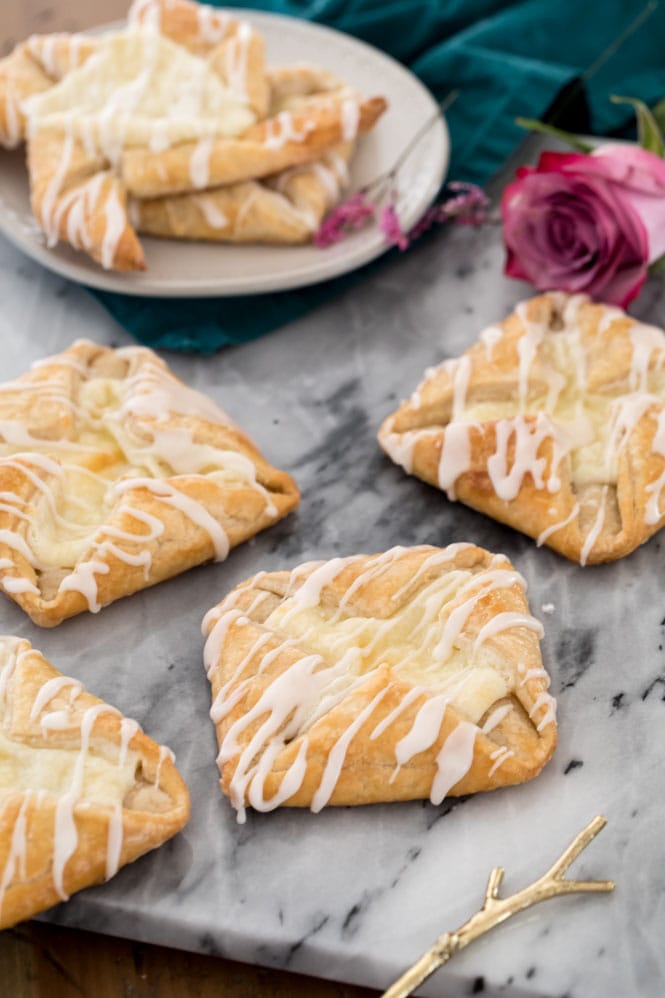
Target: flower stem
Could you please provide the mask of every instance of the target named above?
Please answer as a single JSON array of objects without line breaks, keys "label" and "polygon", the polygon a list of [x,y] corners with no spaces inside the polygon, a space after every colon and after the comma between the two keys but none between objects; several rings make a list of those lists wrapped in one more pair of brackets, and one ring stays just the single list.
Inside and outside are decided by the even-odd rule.
[{"label": "flower stem", "polygon": [[401,167],[416,146],[436,121],[440,119],[459,97],[459,90],[452,90],[437,105],[436,111],[429,117],[425,121],[398,157],[389,171],[382,174],[360,189],[360,193],[366,194],[385,183],[393,180]]}]

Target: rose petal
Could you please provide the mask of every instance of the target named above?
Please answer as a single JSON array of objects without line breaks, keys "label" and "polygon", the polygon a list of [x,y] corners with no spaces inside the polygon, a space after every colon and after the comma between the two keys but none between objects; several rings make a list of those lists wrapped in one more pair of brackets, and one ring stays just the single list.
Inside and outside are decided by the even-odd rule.
[{"label": "rose petal", "polygon": [[647,231],[626,192],[618,185],[602,177],[574,172],[578,162],[588,160],[586,156],[550,153],[541,157],[540,163],[557,168],[543,171],[527,170],[504,190],[501,205],[507,254],[505,269],[508,275],[528,280],[540,289],[557,288],[568,291],[586,291],[611,303],[624,304],[637,294],[645,279],[649,247]]}]

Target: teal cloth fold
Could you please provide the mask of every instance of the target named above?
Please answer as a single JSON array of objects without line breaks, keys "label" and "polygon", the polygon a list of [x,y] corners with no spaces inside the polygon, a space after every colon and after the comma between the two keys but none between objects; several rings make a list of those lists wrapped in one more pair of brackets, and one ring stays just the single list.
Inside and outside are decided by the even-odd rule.
[{"label": "teal cloth fold", "polygon": [[[631,0],[471,0],[253,0],[249,3],[224,3],[224,7],[248,7],[296,16],[332,26],[371,43],[407,65],[440,100],[454,88],[461,92],[447,116],[453,142],[449,178],[483,184],[498,170],[524,134],[515,123],[515,117],[541,118],[564,87],[582,75],[635,18],[640,8]],[[265,295],[209,299],[146,299],[99,291],[92,292],[136,339],[153,347],[206,353],[261,336],[299,317],[363,278],[381,260],[352,274],[303,289]],[[609,102],[610,93],[639,97],[651,105],[665,95],[665,4],[660,5],[645,24],[585,84],[590,130],[597,135],[624,134],[630,127],[627,108]]]}]

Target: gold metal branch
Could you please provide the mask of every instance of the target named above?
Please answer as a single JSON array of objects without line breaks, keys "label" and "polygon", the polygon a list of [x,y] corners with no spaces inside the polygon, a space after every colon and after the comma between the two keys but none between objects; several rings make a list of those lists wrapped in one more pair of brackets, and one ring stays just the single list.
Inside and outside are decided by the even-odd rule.
[{"label": "gold metal branch", "polygon": [[615,886],[613,881],[584,881],[565,879],[564,874],[572,863],[606,825],[606,817],[597,815],[578,835],[551,867],[536,881],[509,897],[500,899],[498,895],[505,870],[498,866],[491,871],[482,908],[462,926],[453,932],[447,932],[438,938],[432,947],[384,993],[383,998],[406,998],[425,980],[439,968],[472,942],[513,915],[538,903],[553,897],[574,893],[611,892]]}]

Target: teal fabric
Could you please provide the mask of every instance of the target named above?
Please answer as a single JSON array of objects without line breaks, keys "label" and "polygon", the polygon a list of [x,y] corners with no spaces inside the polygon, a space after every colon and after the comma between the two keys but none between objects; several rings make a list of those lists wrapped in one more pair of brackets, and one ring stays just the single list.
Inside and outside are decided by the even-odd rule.
[{"label": "teal fabric", "polygon": [[[540,118],[566,84],[581,76],[634,19],[641,8],[632,0],[380,0],[253,0],[249,3],[223,3],[227,7],[250,7],[301,17],[338,28],[383,49],[405,64],[441,99],[452,89],[459,89],[460,97],[447,115],[453,140],[449,178],[484,184],[500,167],[524,134],[513,122],[517,116]],[[362,278],[381,261],[353,274],[301,290],[238,298],[200,299],[169,299],[139,298],[103,292],[93,292],[119,322],[141,342],[164,349],[209,352],[258,337],[301,316]],[[585,84],[592,132],[603,135],[627,133],[629,111],[608,101],[609,93],[639,97],[652,105],[665,94],[665,3]]]}]

